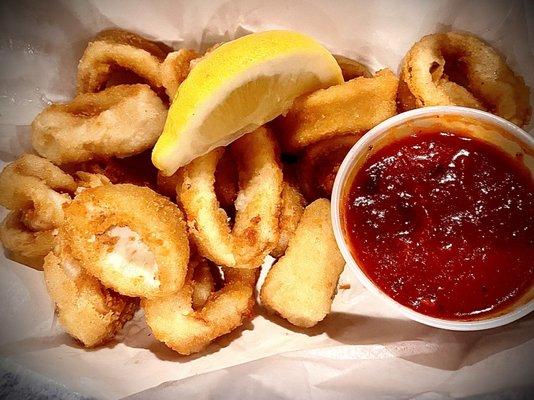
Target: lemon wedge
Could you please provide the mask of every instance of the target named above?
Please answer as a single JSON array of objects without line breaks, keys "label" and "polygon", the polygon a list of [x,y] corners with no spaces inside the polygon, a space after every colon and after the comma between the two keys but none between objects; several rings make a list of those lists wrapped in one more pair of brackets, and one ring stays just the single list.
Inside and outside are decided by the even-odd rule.
[{"label": "lemon wedge", "polygon": [[340,68],[329,51],[312,38],[293,31],[266,31],[245,36],[222,45],[205,55],[194,67],[179,88],[169,110],[164,129],[153,150],[152,159],[154,165],[166,175],[171,175],[180,167],[215,148],[226,145],[287,111],[296,97],[323,88],[344,82]]}]

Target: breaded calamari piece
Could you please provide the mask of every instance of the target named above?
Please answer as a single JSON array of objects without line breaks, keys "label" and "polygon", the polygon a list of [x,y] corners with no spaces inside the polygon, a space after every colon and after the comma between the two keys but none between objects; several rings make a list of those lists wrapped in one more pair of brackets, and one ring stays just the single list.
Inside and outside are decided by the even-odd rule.
[{"label": "breaded calamari piece", "polygon": [[43,268],[45,280],[49,294],[55,303],[59,321],[63,328],[73,337],[79,340],[86,347],[95,347],[111,340],[127,321],[131,319],[138,307],[138,299],[126,297],[106,288],[95,278],[85,272],[63,249],[59,250],[60,246],[56,252],[52,252],[46,256]]},{"label": "breaded calamari piece", "polygon": [[281,195],[281,209],[279,222],[280,232],[279,239],[277,244],[270,254],[276,258],[283,256],[290,240],[293,236],[306,206],[306,201],[302,195],[296,187],[285,181]]},{"label": "breaded calamari piece", "polygon": [[514,73],[506,63],[505,59],[492,48],[474,35],[457,32],[429,34],[413,45],[403,60],[398,97],[401,107],[405,110],[419,107],[445,105],[453,105],[464,106],[488,111],[498,115],[520,126],[526,125],[530,121],[531,111],[529,96],[529,89],[522,78]]},{"label": "breaded calamari piece", "polygon": [[299,161],[297,166],[300,186],[304,195],[308,201],[312,201],[318,198],[331,198],[334,181],[340,166],[343,160],[349,151],[360,138],[361,134],[352,134],[350,135],[338,136],[323,140],[306,147],[302,156]]},{"label": "breaded calamari piece", "polygon": [[69,205],[65,210],[65,222],[60,228],[60,233],[69,243],[72,255],[88,273],[96,277],[107,287],[127,296],[149,298],[168,295],[180,289],[184,284],[189,258],[189,244],[183,214],[175,204],[150,189],[129,184],[119,184],[87,189],[81,192]]},{"label": "breaded calamari piece", "polygon": [[318,199],[306,207],[293,237],[290,241],[285,255],[276,262],[268,273],[260,292],[260,298],[263,305],[269,309],[279,314],[294,325],[301,327],[313,327],[329,313],[336,287],[337,282],[344,267],[344,260],[337,246],[332,228],[330,213],[330,202],[325,199]]},{"label": "breaded calamari piece", "polygon": [[0,205],[12,210],[21,210],[24,224],[33,230],[39,231],[57,228],[63,222],[63,205],[70,201],[69,193],[74,193],[77,186],[73,178],[46,159],[30,154],[23,154],[15,161],[7,165],[0,174]]},{"label": "breaded calamari piece", "polygon": [[[140,304],[145,313],[146,321],[156,338],[175,351],[183,355],[187,355],[201,351],[217,338],[232,331],[242,325],[244,321],[251,317],[254,304],[254,290],[259,270],[224,268],[224,284],[220,290],[211,294],[204,306],[195,310],[192,304],[192,299],[195,289],[193,280],[189,280],[182,289],[175,293],[160,299],[143,299]],[[200,263],[206,263],[203,259]]]},{"label": "breaded calamari piece", "polygon": [[162,84],[165,89],[167,95],[171,101],[174,97],[177,91],[179,86],[185,79],[189,73],[191,61],[199,57],[198,53],[192,50],[186,49],[181,49],[177,51],[169,53],[161,65],[161,72]]},{"label": "breaded calamari piece", "polygon": [[15,260],[21,262],[26,265],[38,265],[42,264],[44,258],[52,249],[54,245],[54,230],[50,229],[49,230],[35,231],[30,229],[22,223],[21,210],[11,211],[6,217],[0,226],[0,240],[5,249],[10,252],[9,256]]},{"label": "breaded calamari piece", "polygon": [[364,133],[386,119],[396,114],[396,97],[398,82],[397,78],[388,68],[378,72],[372,78],[360,77],[356,78],[342,84],[329,87],[298,98],[285,116],[277,119],[276,123],[281,132],[279,136],[284,151],[290,152],[297,152],[309,145],[328,138],[341,135]]},{"label": "breaded calamari piece", "polygon": [[53,104],[42,111],[32,122],[32,144],[37,153],[57,164],[81,162],[97,158],[126,157],[138,154],[152,147],[162,132],[167,114],[167,109],[161,100],[146,84],[114,86],[97,93],[80,94],[69,103],[63,104]]},{"label": "breaded calamari piece", "polygon": [[79,61],[77,79],[77,94],[96,93],[105,88],[113,73],[120,69],[131,71],[155,89],[163,87],[160,65],[171,50],[170,48],[164,45],[150,41],[136,34],[118,29],[111,29],[100,32],[87,46],[82,57]]},{"label": "breaded calamari piece", "polygon": [[189,231],[201,255],[222,266],[241,268],[258,268],[278,241],[279,229],[278,221],[280,210],[283,179],[276,142],[271,132],[266,127],[261,127],[231,144],[229,148],[238,167],[239,175],[239,191],[235,204],[236,213],[234,227],[230,227],[227,214],[220,206],[215,190],[215,172],[218,164],[224,153],[225,148],[218,148],[205,155],[198,158],[180,170],[185,175],[179,197],[186,214]]}]

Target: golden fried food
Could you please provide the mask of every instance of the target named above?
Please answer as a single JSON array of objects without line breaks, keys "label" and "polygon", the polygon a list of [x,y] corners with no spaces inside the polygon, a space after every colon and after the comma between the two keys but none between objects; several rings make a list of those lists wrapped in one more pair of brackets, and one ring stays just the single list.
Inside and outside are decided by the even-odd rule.
[{"label": "golden fried food", "polygon": [[186,49],[181,49],[177,51],[169,53],[161,65],[161,71],[162,85],[165,89],[167,95],[171,101],[176,93],[179,86],[188,75],[191,61],[199,57],[198,53],[192,50]]},{"label": "golden fried food", "polygon": [[136,186],[129,184],[103,186],[85,190],[78,195],[65,210],[65,222],[60,228],[60,233],[68,242],[73,256],[87,272],[100,280],[102,284],[124,295],[135,297],[154,297],[163,296],[180,289],[184,283],[189,257],[189,244],[183,215],[176,205],[148,188]]},{"label": "golden fried food", "polygon": [[73,178],[47,160],[31,154],[24,154],[15,161],[7,165],[0,174],[0,205],[12,210],[22,210],[21,217],[25,225],[32,230],[39,231],[57,228],[63,220],[63,205],[70,200],[69,193],[74,193],[77,186]]},{"label": "golden fried food", "polygon": [[281,195],[281,210],[279,222],[280,233],[278,242],[275,248],[270,252],[271,256],[278,258],[284,254],[290,240],[293,236],[305,208],[306,202],[303,196],[295,186],[285,181]]},{"label": "golden fried food", "polygon": [[361,136],[360,134],[353,134],[331,138],[312,144],[305,149],[303,157],[299,160],[298,169],[299,182],[305,196],[308,201],[312,201],[318,198],[330,198],[332,191],[335,178],[341,164],[344,158],[348,152]]},{"label": "golden fried food", "polygon": [[[142,299],[141,305],[145,313],[146,321],[156,338],[180,354],[187,355],[201,351],[217,338],[232,331],[242,325],[244,321],[251,317],[254,304],[254,290],[259,271],[246,269],[224,268],[224,285],[218,292],[213,292],[203,307],[194,310],[192,298],[195,291],[195,282],[191,278],[180,291],[160,299]],[[200,260],[197,269],[207,260]]]},{"label": "golden fried food", "polygon": [[126,157],[138,154],[152,147],[162,132],[167,114],[167,110],[160,98],[145,84],[115,86],[99,92],[79,95],[68,104],[53,104],[41,112],[32,123],[32,144],[37,153],[57,164],[81,162],[93,159],[113,157]]},{"label": "golden fried food", "polygon": [[[194,310],[198,310],[202,309],[209,299],[212,293],[216,291],[216,283],[222,280],[219,270],[214,266],[205,260],[197,256],[197,260],[190,261],[190,266],[192,262],[196,262],[193,273],[192,281],[193,290],[191,300],[191,305]],[[214,274],[218,274],[220,276],[214,276]]]},{"label": "golden fried food", "polygon": [[78,171],[75,173],[76,177],[77,188],[75,194],[79,194],[82,191],[89,188],[95,188],[100,186],[112,184],[112,183],[105,175],[86,172],[84,171]]},{"label": "golden fried food", "polygon": [[157,187],[157,179],[158,171],[151,162],[150,157],[150,151],[147,151],[130,157],[122,158],[96,159],[80,163],[62,165],[62,168],[72,174],[82,171],[94,174],[104,175],[112,184],[129,183],[139,186],[145,186],[154,189]]},{"label": "golden fried food", "polygon": [[277,121],[277,125],[280,130],[280,139],[284,151],[291,152],[297,152],[309,145],[331,137],[348,134],[362,134],[388,118],[396,114],[396,97],[398,81],[395,75],[388,69],[380,70],[373,78],[359,77],[342,84],[323,89],[297,99],[285,117],[280,117]]},{"label": "golden fried food", "polygon": [[343,56],[337,55],[333,55],[342,71],[343,77],[345,81],[348,81],[358,77],[364,77],[368,78],[372,77],[372,75],[366,66],[356,61]]},{"label": "golden fried food", "polygon": [[95,93],[106,88],[106,85],[114,73],[123,70],[130,71],[142,79],[141,83],[146,83],[156,90],[163,87],[160,65],[171,49],[163,45],[153,42],[133,33],[116,29],[112,29],[101,32],[89,43],[78,65],[77,84],[77,94]]},{"label": "golden fried food", "polygon": [[236,140],[229,148],[237,165],[239,173],[239,191],[235,204],[236,213],[234,227],[230,228],[227,214],[220,206],[214,189],[216,168],[224,153],[225,148],[219,148],[195,160],[181,170],[184,175],[184,179],[180,192],[180,201],[187,215],[189,231],[201,255],[220,265],[239,268],[258,268],[277,242],[279,234],[278,220],[280,211],[281,195],[283,181],[276,142],[271,132],[265,126]]},{"label": "golden fried food", "polygon": [[459,105],[489,111],[502,117],[520,126],[526,125],[530,121],[531,110],[529,99],[529,90],[523,79],[511,70],[504,59],[490,46],[471,34],[448,32],[429,35],[424,37],[412,47],[405,57],[402,65],[401,82],[398,98],[401,106],[404,110],[419,107],[445,105]]},{"label": "golden fried food", "polygon": [[126,297],[106,288],[95,278],[85,272],[68,254],[68,247],[59,246],[56,252],[52,252],[46,256],[43,268],[46,285],[51,298],[55,303],[59,321],[63,328],[73,337],[77,339],[86,347],[92,347],[100,345],[112,339],[128,320],[130,320],[137,309],[139,303],[138,299]]},{"label": "golden fried food", "polygon": [[344,260],[337,246],[333,233],[330,215],[330,202],[325,199],[319,199],[306,207],[293,237],[290,241],[285,255],[276,262],[268,273],[260,293],[260,298],[263,305],[269,309],[276,312],[293,324],[300,327],[310,327],[315,325],[329,313],[337,282],[344,266]]},{"label": "golden fried food", "polygon": [[43,259],[52,249],[54,245],[54,233],[52,229],[37,231],[32,230],[22,223],[22,219],[21,210],[11,211],[6,217],[0,226],[0,240],[12,259],[19,261],[26,265],[35,266],[42,264]]}]

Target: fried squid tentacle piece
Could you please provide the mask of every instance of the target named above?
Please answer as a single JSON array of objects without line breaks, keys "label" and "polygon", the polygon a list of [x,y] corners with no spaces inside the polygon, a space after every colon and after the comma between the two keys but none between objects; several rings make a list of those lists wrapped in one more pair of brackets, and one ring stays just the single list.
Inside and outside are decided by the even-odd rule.
[{"label": "fried squid tentacle piece", "polygon": [[293,324],[300,327],[313,327],[329,313],[338,280],[344,266],[344,261],[335,241],[330,216],[330,202],[325,199],[318,199],[307,207],[302,216],[294,236],[290,241],[285,255],[276,262],[268,273],[260,293],[260,298],[263,305],[269,309],[276,312]]},{"label": "fried squid tentacle piece", "polygon": [[215,191],[215,174],[217,166],[224,153],[225,148],[219,148],[195,160],[181,170],[184,178],[179,197],[187,216],[189,229],[201,255],[220,265],[239,268],[258,268],[277,242],[279,234],[278,222],[281,203],[281,194],[283,181],[277,146],[271,132],[263,127],[244,136],[230,146],[233,157],[238,166],[239,176],[239,191],[235,204],[236,213],[234,227],[230,227],[227,214],[221,207]]},{"label": "fried squid tentacle piece", "polygon": [[401,106],[404,110],[419,107],[442,105],[458,105],[490,111],[520,126],[528,124],[531,114],[531,108],[529,100],[529,89],[525,84],[523,79],[511,70],[504,59],[492,47],[473,35],[456,32],[429,34],[413,45],[405,57],[402,66],[398,97]]},{"label": "fried squid tentacle piece", "polygon": [[167,110],[160,98],[145,84],[115,86],[100,92],[79,95],[68,104],[53,104],[42,111],[32,123],[32,144],[37,153],[57,164],[82,162],[97,158],[126,157],[141,153],[154,145],[162,131],[167,114]]},{"label": "fried squid tentacle piece", "polygon": [[297,152],[309,145],[331,137],[349,134],[362,134],[388,118],[396,114],[396,97],[398,82],[397,78],[389,69],[383,69],[371,78],[359,77],[339,85],[332,86],[301,97],[297,99],[285,117],[278,118],[277,124],[281,132],[280,138],[284,152]]},{"label": "fried squid tentacle piece", "polygon": [[68,238],[72,255],[88,273],[96,277],[107,287],[127,296],[151,298],[170,294],[180,289],[184,284],[189,257],[189,243],[182,213],[175,204],[150,189],[129,184],[118,184],[86,189],[79,194],[65,210],[65,222],[60,228],[60,233],[64,238]]},{"label": "fried squid tentacle piece", "polygon": [[[258,275],[258,270],[253,270],[226,268],[224,272],[224,281],[223,286],[219,291],[213,292],[207,301],[202,307],[195,310],[193,306],[193,298],[195,290],[195,280],[189,280],[181,290],[165,298],[149,300],[143,298],[141,305],[145,313],[146,320],[155,337],[180,354],[187,355],[201,351],[217,338],[232,331],[243,324],[252,314],[254,303],[254,293],[255,285]],[[207,260],[201,260],[197,269]]]},{"label": "fried squid tentacle piece", "polygon": [[70,335],[78,340],[86,347],[95,347],[111,340],[127,321],[131,319],[138,307],[138,299],[126,297],[104,287],[98,280],[84,271],[68,254],[68,247],[59,246],[46,256],[44,266],[44,276],[48,291],[52,299],[55,303],[59,321],[62,326]]},{"label": "fried squid tentacle piece", "polygon": [[286,182],[285,181],[281,195],[281,210],[279,222],[280,233],[278,242],[275,248],[270,252],[271,256],[278,258],[284,255],[290,240],[293,236],[304,210],[306,205],[306,201],[300,192],[293,184]]},{"label": "fried squid tentacle piece", "polygon": [[116,29],[112,29],[101,32],[89,43],[78,65],[77,84],[77,94],[96,93],[105,88],[113,73],[120,69],[129,71],[141,78],[153,88],[157,89],[163,86],[160,69],[160,65],[171,50],[168,46],[153,42],[133,33]]}]

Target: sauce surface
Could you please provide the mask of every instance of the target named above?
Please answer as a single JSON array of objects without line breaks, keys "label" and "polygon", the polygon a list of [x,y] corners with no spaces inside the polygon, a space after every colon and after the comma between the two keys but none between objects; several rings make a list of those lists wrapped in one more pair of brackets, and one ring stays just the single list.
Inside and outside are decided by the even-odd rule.
[{"label": "sauce surface", "polygon": [[481,141],[446,132],[419,132],[383,147],[369,158],[355,176],[343,205],[345,232],[353,255],[368,277],[387,294],[398,302],[414,310],[430,316],[455,320],[477,318],[503,309],[528,291],[534,281],[534,184],[529,172],[525,167],[499,149]]}]

